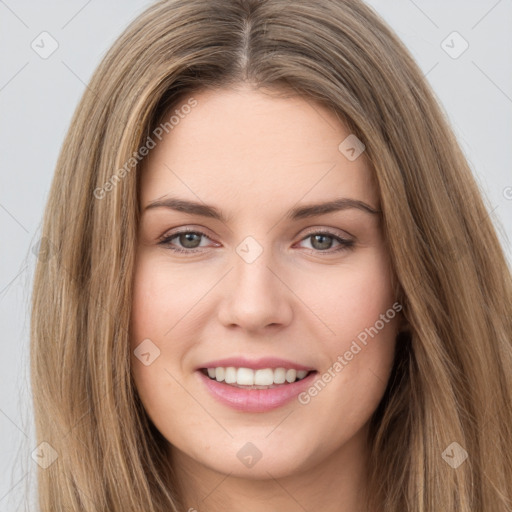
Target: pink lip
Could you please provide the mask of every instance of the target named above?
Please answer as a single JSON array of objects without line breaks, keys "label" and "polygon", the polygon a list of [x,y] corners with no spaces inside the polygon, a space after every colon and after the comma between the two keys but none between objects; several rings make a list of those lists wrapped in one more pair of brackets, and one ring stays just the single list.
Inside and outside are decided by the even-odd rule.
[{"label": "pink lip", "polygon": [[314,370],[313,368],[304,366],[294,362],[277,358],[271,358],[267,357],[256,360],[249,360],[242,357],[236,357],[234,358],[222,359],[208,362],[203,365],[196,368],[198,370],[204,368],[229,367],[257,369],[272,368],[280,368],[301,370],[310,371]]},{"label": "pink lip", "polygon": [[[199,370],[196,373],[204,384],[213,397],[221,403],[239,411],[250,412],[266,412],[284,405],[310,386],[317,373],[316,371],[311,373],[301,380],[293,383],[278,385],[276,387],[267,389],[245,389],[236,387],[211,379]],[[268,365],[268,361],[262,367],[266,368],[271,367],[275,365]],[[223,364],[216,364],[209,367],[225,365]],[[234,363],[225,366],[236,366]],[[275,367],[284,367],[282,364]],[[295,366],[295,368],[304,369],[301,367]],[[241,365],[241,367],[250,367],[246,366]]]}]

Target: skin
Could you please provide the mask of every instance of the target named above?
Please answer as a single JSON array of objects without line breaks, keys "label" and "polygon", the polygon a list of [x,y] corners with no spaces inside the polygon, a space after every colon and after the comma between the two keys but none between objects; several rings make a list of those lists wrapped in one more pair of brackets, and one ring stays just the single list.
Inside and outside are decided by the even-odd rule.
[{"label": "skin", "polygon": [[[316,369],[321,377],[348,349],[360,333],[373,325],[395,303],[391,267],[378,216],[353,208],[293,221],[284,218],[291,207],[346,197],[359,200],[379,210],[379,198],[365,153],[351,162],[337,147],[350,133],[333,113],[312,101],[295,96],[279,97],[245,86],[193,94],[198,104],[149,152],[142,175],[140,195],[141,216],[135,273],[131,330],[132,370],[138,392],[150,418],[169,443],[169,453],[177,472],[185,509],[216,511],[360,511],[366,486],[368,421],[382,398],[390,373],[401,315],[396,314],[306,406],[295,400],[264,414],[237,411],[213,399],[194,370],[202,363],[226,357],[281,357]],[[227,222],[164,208],[143,209],[151,202],[169,195],[213,205],[227,215]],[[253,263],[247,263],[235,250],[248,235],[256,239],[263,251]],[[148,337],[160,353],[148,367],[132,353]],[[242,464],[236,453],[249,441],[261,451],[261,459],[250,468]],[[159,244],[160,238],[186,226],[207,235],[189,240],[178,236],[166,245]],[[354,242],[354,246],[335,252],[340,245],[335,238],[315,242],[313,234],[328,231]],[[187,254],[175,253],[168,246],[188,249],[199,246],[200,252]]]}]

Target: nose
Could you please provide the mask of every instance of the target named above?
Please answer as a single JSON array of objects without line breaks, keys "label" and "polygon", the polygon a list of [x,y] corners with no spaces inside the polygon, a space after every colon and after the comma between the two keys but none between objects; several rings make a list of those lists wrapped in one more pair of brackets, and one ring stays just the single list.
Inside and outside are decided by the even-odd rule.
[{"label": "nose", "polygon": [[257,332],[286,326],[291,322],[293,315],[293,293],[286,284],[286,280],[276,268],[277,266],[269,251],[264,250],[256,260],[251,262],[245,260],[237,254],[233,255],[234,269],[225,277],[224,288],[224,299],[219,306],[218,317],[223,325],[230,328],[236,326],[249,332]]}]

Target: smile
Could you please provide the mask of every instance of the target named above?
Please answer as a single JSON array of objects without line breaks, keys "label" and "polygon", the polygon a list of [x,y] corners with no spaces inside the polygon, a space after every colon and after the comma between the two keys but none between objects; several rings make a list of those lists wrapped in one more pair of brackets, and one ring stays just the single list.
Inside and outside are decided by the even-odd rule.
[{"label": "smile", "polygon": [[289,384],[302,380],[310,373],[306,370],[288,369],[280,367],[276,368],[265,368],[254,370],[250,368],[240,367],[238,368],[232,366],[228,367],[221,367],[202,369],[203,373],[213,380],[237,387],[253,389],[267,389],[272,388],[278,385]]},{"label": "smile", "polygon": [[261,361],[258,368],[249,368],[245,366],[221,366],[217,364],[197,369],[196,373],[208,395],[222,405],[239,412],[250,413],[264,413],[285,406],[311,385],[318,372],[304,367],[298,368],[278,366],[271,366],[265,367]]}]

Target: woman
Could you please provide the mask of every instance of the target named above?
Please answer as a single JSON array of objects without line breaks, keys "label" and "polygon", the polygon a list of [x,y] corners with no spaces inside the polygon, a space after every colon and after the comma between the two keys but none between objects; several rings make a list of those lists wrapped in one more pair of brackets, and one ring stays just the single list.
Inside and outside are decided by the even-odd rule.
[{"label": "woman", "polygon": [[504,254],[467,163],[422,74],[401,42],[373,11],[360,1],[215,0],[207,1],[160,1],[143,13],[116,42],[95,73],[73,119],[59,159],[45,215],[43,234],[55,250],[52,257],[38,263],[33,295],[32,340],[32,382],[38,439],[53,455],[39,472],[40,510],[180,510],[475,511],[510,511],[512,496],[512,285]]}]

